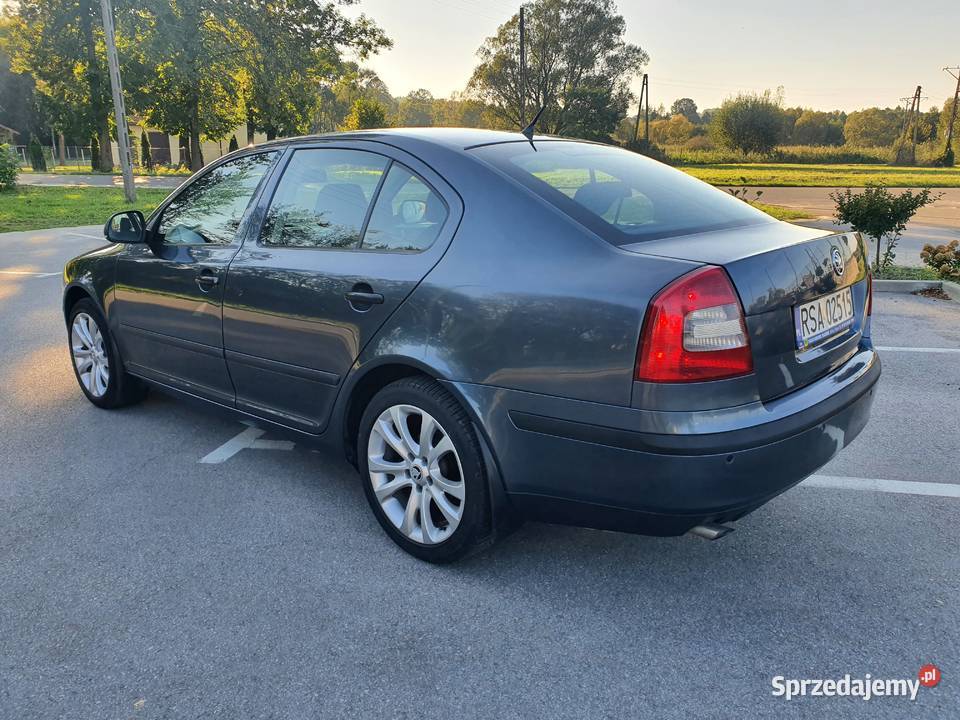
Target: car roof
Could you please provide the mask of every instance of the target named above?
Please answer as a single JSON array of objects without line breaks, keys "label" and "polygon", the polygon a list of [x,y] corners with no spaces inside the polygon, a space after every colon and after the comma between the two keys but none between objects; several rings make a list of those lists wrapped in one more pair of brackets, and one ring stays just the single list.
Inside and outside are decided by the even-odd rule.
[{"label": "car roof", "polygon": [[[514,132],[473,128],[437,127],[415,127],[411,128],[390,128],[331,133],[285,138],[258,145],[261,148],[273,145],[277,146],[321,140],[340,139],[352,139],[381,141],[399,145],[403,145],[404,140],[433,144],[454,150],[463,150],[483,145],[513,142],[527,142],[526,138],[518,131]],[[546,135],[535,135],[533,140],[556,140],[561,139]]]}]

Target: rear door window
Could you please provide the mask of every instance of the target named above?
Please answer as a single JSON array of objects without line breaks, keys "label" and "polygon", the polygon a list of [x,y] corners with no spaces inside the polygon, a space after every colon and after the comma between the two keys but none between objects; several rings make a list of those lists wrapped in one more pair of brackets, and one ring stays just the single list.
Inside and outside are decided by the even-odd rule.
[{"label": "rear door window", "polygon": [[371,204],[389,160],[381,155],[364,151],[320,148],[295,150],[276,188],[261,234],[261,243],[272,246],[338,249],[354,249],[360,247],[362,228]]},{"label": "rear door window", "polygon": [[436,239],[448,214],[446,203],[418,176],[401,164],[394,162],[390,167],[375,204],[362,244],[363,249],[397,252],[419,252],[431,246]]},{"label": "rear door window", "polygon": [[478,147],[471,150],[481,159],[515,179],[604,238],[617,245],[625,245],[643,240],[691,234],[774,221],[769,216],[748,204],[679,171],[635,153],[609,146],[569,141],[537,141],[534,148],[527,142],[503,143]]}]

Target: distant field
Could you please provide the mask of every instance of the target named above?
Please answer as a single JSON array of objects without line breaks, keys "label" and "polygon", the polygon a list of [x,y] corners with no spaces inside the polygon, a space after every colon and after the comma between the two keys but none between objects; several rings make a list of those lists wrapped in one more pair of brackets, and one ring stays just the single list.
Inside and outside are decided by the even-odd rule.
[{"label": "distant field", "polygon": [[138,209],[147,214],[169,194],[169,190],[137,188],[138,201],[131,205],[126,203],[121,189],[109,188],[43,187],[22,186],[13,191],[0,192],[0,232],[100,224],[111,214],[126,209]]},{"label": "distant field", "polygon": [[745,163],[686,166],[679,168],[695,177],[715,185],[744,186],[842,187],[859,187],[869,184],[883,183],[891,187],[960,187],[960,168],[894,167],[883,165],[839,164],[835,165],[819,164],[761,164]]}]

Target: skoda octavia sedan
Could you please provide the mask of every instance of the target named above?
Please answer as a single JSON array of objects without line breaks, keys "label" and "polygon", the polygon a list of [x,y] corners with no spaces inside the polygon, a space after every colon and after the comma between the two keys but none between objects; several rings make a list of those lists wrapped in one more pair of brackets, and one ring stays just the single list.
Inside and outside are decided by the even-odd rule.
[{"label": "skoda octavia sedan", "polygon": [[861,236],[791,226],[674,169],[621,149],[592,143],[480,130],[416,129],[298,138],[233,152],[191,178],[146,218],[134,211],[115,215],[104,228],[109,245],[71,260],[65,268],[64,312],[76,377],[89,401],[109,409],[141,400],[148,386],[202,401],[307,444],[334,445],[356,466],[375,519],[400,547],[426,561],[447,562],[483,546],[524,518],[647,534],[720,536],[735,521],[810,475],[855,438],[867,422],[881,365],[870,341],[871,282]]}]

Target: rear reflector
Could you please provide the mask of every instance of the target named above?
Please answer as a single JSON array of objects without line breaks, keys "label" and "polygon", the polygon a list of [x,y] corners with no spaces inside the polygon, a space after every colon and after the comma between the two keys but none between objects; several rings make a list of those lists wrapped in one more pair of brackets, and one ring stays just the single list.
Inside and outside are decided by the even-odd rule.
[{"label": "rear reflector", "polygon": [[709,266],[691,272],[668,285],[652,300],[648,309],[638,351],[635,379],[648,382],[692,382],[721,379],[747,374],[753,371],[752,355],[739,299],[725,271],[721,267]]},{"label": "rear reflector", "polygon": [[867,272],[867,287],[866,314],[868,317],[872,315],[872,273],[868,267]]}]

